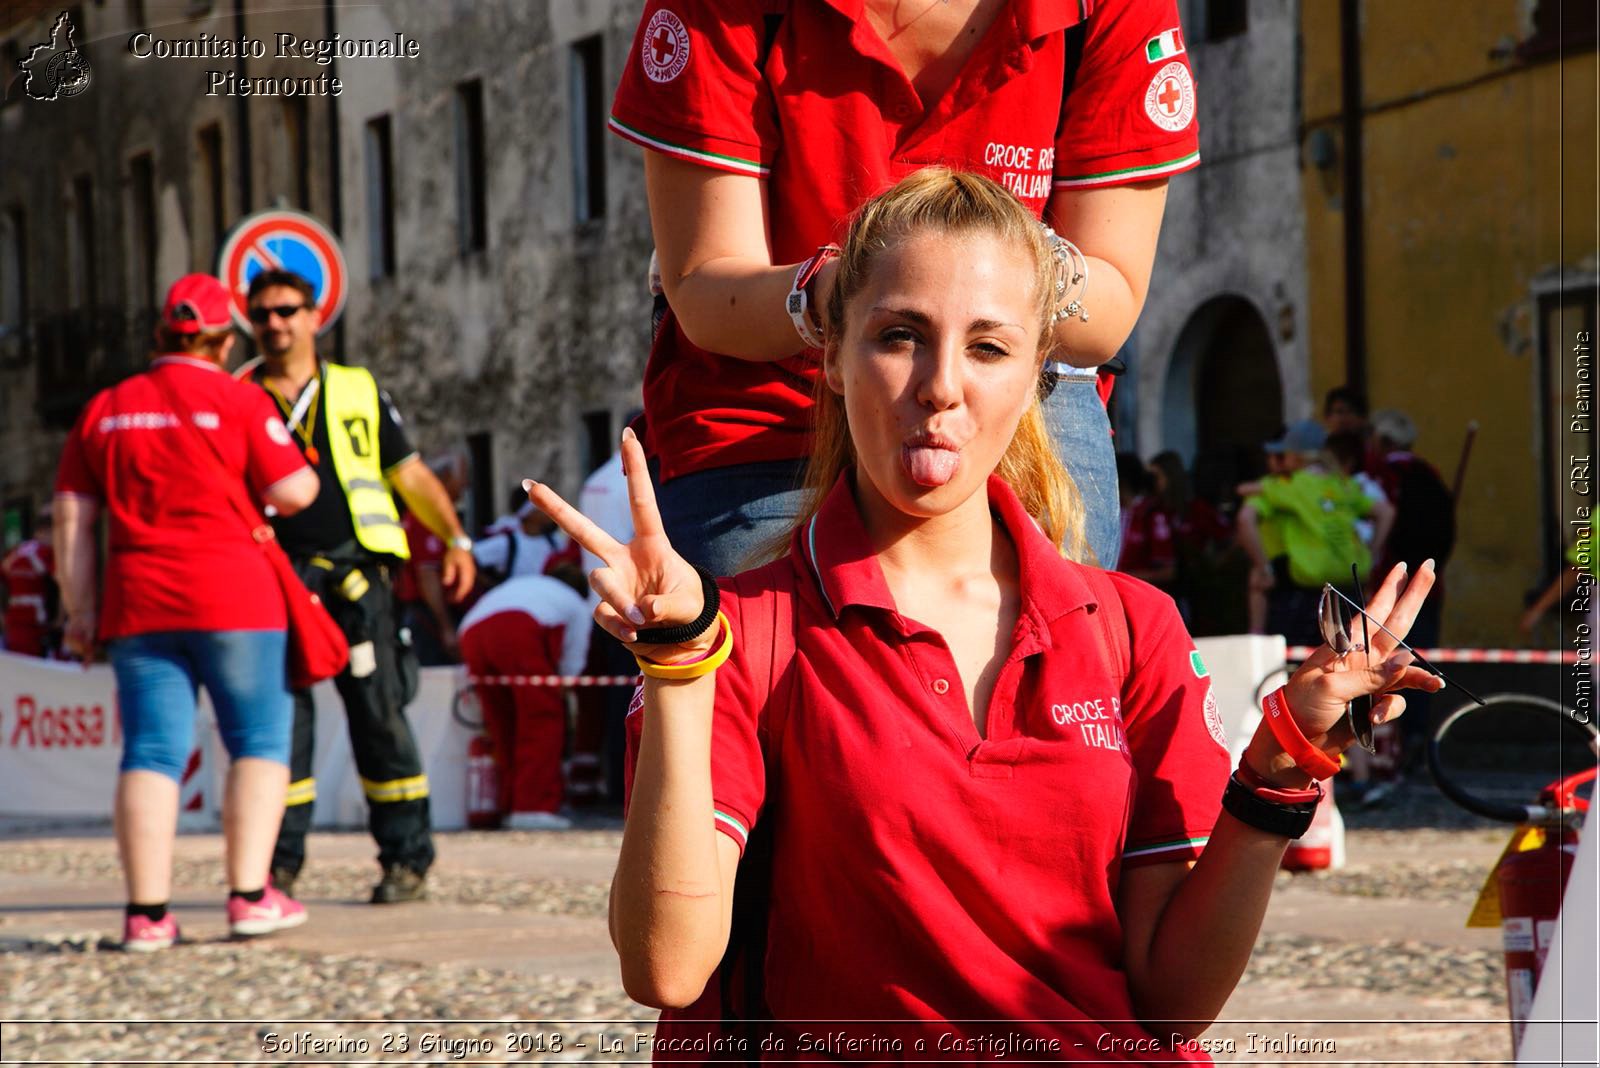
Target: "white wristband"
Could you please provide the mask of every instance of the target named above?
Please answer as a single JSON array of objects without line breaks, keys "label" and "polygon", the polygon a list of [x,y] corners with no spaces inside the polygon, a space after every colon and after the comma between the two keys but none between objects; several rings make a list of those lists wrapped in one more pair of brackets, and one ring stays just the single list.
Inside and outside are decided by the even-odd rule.
[{"label": "white wristband", "polygon": [[806,288],[825,263],[841,252],[837,246],[825,245],[818,248],[816,253],[798,266],[785,303],[785,307],[802,342],[811,348],[820,349],[825,346],[825,339],[812,325],[809,315],[810,302]]},{"label": "white wristband", "polygon": [[472,539],[464,534],[451,537],[447,543],[450,548],[471,552],[474,544]]},{"label": "white wristband", "polygon": [[824,346],[824,340],[813,328],[808,318],[809,300],[802,279],[812,266],[812,260],[806,260],[797,270],[794,281],[787,296],[785,307],[802,342],[809,347],[819,349]]}]

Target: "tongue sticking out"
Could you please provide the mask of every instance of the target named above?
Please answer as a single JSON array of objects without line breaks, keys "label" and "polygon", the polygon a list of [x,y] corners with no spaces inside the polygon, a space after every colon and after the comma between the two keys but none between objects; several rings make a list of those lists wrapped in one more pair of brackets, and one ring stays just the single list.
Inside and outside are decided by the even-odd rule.
[{"label": "tongue sticking out", "polygon": [[929,447],[907,447],[903,452],[904,462],[911,479],[919,485],[926,487],[937,487],[946,484],[955,474],[960,458],[958,452],[949,449]]}]

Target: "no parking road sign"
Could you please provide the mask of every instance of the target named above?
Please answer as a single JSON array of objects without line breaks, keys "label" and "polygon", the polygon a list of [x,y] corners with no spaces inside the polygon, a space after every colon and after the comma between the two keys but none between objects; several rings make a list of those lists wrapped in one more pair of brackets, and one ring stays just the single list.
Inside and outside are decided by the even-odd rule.
[{"label": "no parking road sign", "polygon": [[247,293],[252,279],[263,270],[280,269],[294,272],[310,281],[322,319],[319,333],[327,331],[341,313],[347,290],[347,271],[342,251],[336,238],[314,217],[290,210],[269,210],[245,218],[234,228],[221,250],[217,272],[232,297],[233,317],[241,329],[249,330]]}]

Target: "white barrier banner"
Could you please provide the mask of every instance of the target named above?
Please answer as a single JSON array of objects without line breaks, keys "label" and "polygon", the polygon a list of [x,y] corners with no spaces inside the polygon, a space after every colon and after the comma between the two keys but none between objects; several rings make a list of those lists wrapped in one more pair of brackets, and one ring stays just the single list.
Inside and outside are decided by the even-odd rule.
[{"label": "white barrier banner", "polygon": [[44,660],[0,652],[0,814],[73,817],[109,815],[122,747],[111,669]]},{"label": "white barrier banner", "polygon": [[1195,639],[1195,644],[1213,680],[1213,690],[1233,761],[1237,763],[1253,735],[1262,715],[1257,694],[1262,695],[1286,682],[1284,638],[1278,635],[1238,635]]},{"label": "white barrier banner", "polygon": [[[0,652],[0,815],[46,818],[109,818],[123,745],[112,670],[107,665],[83,666]],[[407,711],[430,784],[432,825],[443,831],[465,826],[465,757],[472,731],[451,718],[452,699],[463,672],[455,668],[423,669],[418,694]],[[318,781],[314,825],[357,827],[366,825],[366,804],[351,754],[343,705],[332,683],[324,683],[312,691],[317,709],[315,775]],[[216,825],[227,759],[213,727],[209,703],[201,699],[195,740],[202,759],[185,769],[183,796],[185,826]]]}]

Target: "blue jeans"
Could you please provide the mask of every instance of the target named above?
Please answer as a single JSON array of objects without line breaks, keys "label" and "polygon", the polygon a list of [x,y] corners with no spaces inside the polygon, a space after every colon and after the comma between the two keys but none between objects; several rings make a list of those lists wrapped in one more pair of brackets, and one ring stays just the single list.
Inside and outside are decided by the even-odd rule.
[{"label": "blue jeans", "polygon": [[211,698],[223,742],[232,760],[249,757],[288,763],[292,706],[286,671],[286,635],[284,631],[238,630],[230,631],[158,631],[116,639],[107,648],[116,679],[124,741],[121,771],[146,770],[159,772],[180,781],[193,744],[197,685],[204,684]]},{"label": "blue jeans", "polygon": [[1086,514],[1085,533],[1099,566],[1108,570],[1116,568],[1120,549],[1121,526],[1115,454],[1108,415],[1094,386],[1095,378],[1063,377],[1044,404],[1045,421],[1058,454],[1077,485],[1083,500]]},{"label": "blue jeans", "polygon": [[675,550],[691,563],[697,564],[720,576],[732,576],[752,566],[754,555],[790,528],[799,515],[805,495],[800,487],[806,461],[795,460],[726,466],[685,475],[657,486],[657,497],[664,528]]}]

